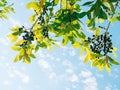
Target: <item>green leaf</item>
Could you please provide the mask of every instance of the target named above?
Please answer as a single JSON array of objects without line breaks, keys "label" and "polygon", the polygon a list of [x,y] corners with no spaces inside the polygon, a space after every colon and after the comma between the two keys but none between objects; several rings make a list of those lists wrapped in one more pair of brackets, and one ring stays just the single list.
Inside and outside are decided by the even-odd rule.
[{"label": "green leaf", "polygon": [[50,2],[45,2],[45,5],[48,6],[52,6],[52,3]]},{"label": "green leaf", "polygon": [[27,64],[30,64],[31,62],[31,61],[30,57],[26,57],[28,58],[25,58],[23,62]]},{"label": "green leaf", "polygon": [[85,40],[86,37],[84,33],[82,31],[79,35],[81,40]]},{"label": "green leaf", "polygon": [[116,17],[118,21],[119,20],[120,21],[120,15]]},{"label": "green leaf", "polygon": [[109,56],[109,60],[112,64],[119,65],[120,65],[120,63],[110,57]]},{"label": "green leaf", "polygon": [[4,5],[1,1],[0,3],[0,7],[3,7]]},{"label": "green leaf", "polygon": [[15,35],[19,35],[21,33],[18,31],[11,34]]},{"label": "green leaf", "polygon": [[39,45],[36,45],[35,50],[36,53],[39,49]]},{"label": "green leaf", "polygon": [[98,17],[98,18],[107,19],[107,15],[101,8],[99,16]]},{"label": "green leaf", "polygon": [[83,13],[80,13],[78,17],[81,18],[82,18],[86,15],[88,14],[85,12],[81,12]]},{"label": "green leaf", "polygon": [[118,0],[107,0],[110,2],[116,2],[120,0]]},{"label": "green leaf", "polygon": [[36,58],[34,54],[30,54],[30,57],[34,59]]},{"label": "green leaf", "polygon": [[5,3],[8,1],[6,0],[0,0]]},{"label": "green leaf", "polygon": [[39,46],[46,49],[47,47],[47,43],[48,45],[47,41],[45,42],[41,42]]},{"label": "green leaf", "polygon": [[10,7],[9,10],[14,13],[15,13],[14,8]]},{"label": "green leaf", "polygon": [[94,28],[95,24],[95,19],[93,18],[89,20],[88,23],[88,27],[89,27],[93,26]]},{"label": "green leaf", "polygon": [[86,2],[82,5],[84,6],[92,4],[94,1],[89,1],[87,2]]},{"label": "green leaf", "polygon": [[81,9],[79,4],[75,4],[75,6],[74,10],[77,10],[75,11],[80,12]]}]

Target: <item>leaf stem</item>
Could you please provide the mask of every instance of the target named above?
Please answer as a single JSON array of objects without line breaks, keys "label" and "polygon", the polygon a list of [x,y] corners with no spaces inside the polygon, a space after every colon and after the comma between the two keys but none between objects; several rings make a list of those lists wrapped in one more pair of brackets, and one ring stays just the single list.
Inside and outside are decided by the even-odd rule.
[{"label": "leaf stem", "polygon": [[[107,33],[111,24],[111,21],[109,21],[109,22],[106,29],[106,33]],[[115,5],[115,11],[116,11],[118,5],[118,1]],[[115,13],[115,12],[111,15],[111,18],[113,18],[113,17]]]},{"label": "leaf stem", "polygon": [[30,29],[30,33],[32,31],[34,26],[35,26],[39,19],[39,16],[33,24],[31,28]]}]

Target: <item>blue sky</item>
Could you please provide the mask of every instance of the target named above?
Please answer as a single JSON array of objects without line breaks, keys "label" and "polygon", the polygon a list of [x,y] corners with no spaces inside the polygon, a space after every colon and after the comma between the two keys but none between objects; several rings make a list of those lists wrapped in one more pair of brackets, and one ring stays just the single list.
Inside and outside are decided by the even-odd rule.
[{"label": "blue sky", "polygon": [[[31,0],[9,0],[9,2],[14,2],[15,11],[16,13],[14,14],[12,13],[8,15],[10,19],[6,20],[0,20],[0,51],[1,49],[0,56],[0,86],[1,90],[120,90],[120,84],[119,86],[120,80],[120,66],[112,66],[110,75],[105,70],[101,72],[96,68],[91,68],[90,63],[84,64],[83,62],[84,56],[80,57],[79,54],[79,49],[74,49],[69,45],[66,47],[59,48],[55,48],[52,52],[48,50],[40,49],[38,53],[35,55],[37,56],[36,60],[33,60],[31,64],[25,64],[21,62],[15,63],[13,61],[14,58],[17,53],[17,52],[11,50],[10,47],[11,46],[10,39],[6,37],[10,32],[10,28],[15,26],[18,25],[26,25],[24,26],[28,27],[31,25],[28,20],[29,17],[32,13],[32,11],[25,8],[26,3],[30,1]],[[118,48],[117,55],[119,56],[115,59],[120,62],[120,37],[119,22],[114,22],[116,23],[112,24],[109,30],[110,32],[113,36],[112,40],[114,44],[114,46]]]}]

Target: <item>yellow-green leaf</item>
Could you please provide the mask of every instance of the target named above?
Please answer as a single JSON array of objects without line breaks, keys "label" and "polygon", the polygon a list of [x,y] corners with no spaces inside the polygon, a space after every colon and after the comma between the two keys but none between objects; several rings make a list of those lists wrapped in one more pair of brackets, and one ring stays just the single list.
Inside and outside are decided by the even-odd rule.
[{"label": "yellow-green leaf", "polygon": [[54,0],[54,4],[57,5],[59,2],[59,0]]},{"label": "yellow-green leaf", "polygon": [[64,35],[63,38],[62,45],[65,46],[66,46],[69,40],[67,35]]},{"label": "yellow-green leaf", "polygon": [[102,29],[98,28],[95,32],[95,35],[98,36],[100,35],[100,30]]},{"label": "yellow-green leaf", "polygon": [[21,48],[18,46],[12,46],[11,49],[17,51],[19,51]]},{"label": "yellow-green leaf", "polygon": [[14,62],[18,62],[19,60],[19,55],[17,55],[14,60]]},{"label": "yellow-green leaf", "polygon": [[34,59],[36,58],[34,54],[30,54],[30,57]]},{"label": "yellow-green leaf", "polygon": [[113,50],[112,52],[115,57],[117,57],[117,55],[115,51]]},{"label": "yellow-green leaf", "polygon": [[20,41],[16,42],[16,45],[19,45],[25,42],[27,40],[18,40]]},{"label": "yellow-green leaf", "polygon": [[31,63],[31,59],[28,57],[26,58],[25,58],[23,62],[27,64],[30,64]]},{"label": "yellow-green leaf", "polygon": [[17,26],[15,27],[10,29],[15,32],[19,30],[19,26]]},{"label": "yellow-green leaf", "polygon": [[18,36],[11,34],[9,34],[8,37],[12,39],[11,42],[15,42],[18,38]]},{"label": "yellow-green leaf", "polygon": [[106,64],[106,68],[107,72],[111,73],[110,72],[110,65],[108,64]]},{"label": "yellow-green leaf", "polygon": [[27,49],[27,54],[30,55],[32,53],[32,49],[30,48]]},{"label": "yellow-green leaf", "polygon": [[99,19],[99,22],[102,23],[104,22],[104,19]]},{"label": "yellow-green leaf", "polygon": [[98,61],[99,60],[95,60],[92,62],[92,66],[97,66],[99,64]]},{"label": "yellow-green leaf", "polygon": [[103,62],[102,64],[100,64],[98,65],[98,69],[101,71],[104,69],[105,65]]},{"label": "yellow-green leaf", "polygon": [[80,52],[80,56],[82,56],[82,55],[85,50],[84,46],[83,48],[81,48]]},{"label": "yellow-green leaf", "polygon": [[33,15],[29,18],[29,21],[32,22],[36,20],[36,14],[35,14]]},{"label": "yellow-green leaf", "polygon": [[25,50],[23,49],[20,50],[20,55],[23,56],[25,52]]},{"label": "yellow-green leaf", "polygon": [[87,54],[84,60],[84,63],[87,63],[90,59],[90,52],[89,48],[86,47],[85,49],[86,49]]},{"label": "yellow-green leaf", "polygon": [[38,8],[38,3],[36,2],[31,2],[27,4],[26,8],[29,9],[38,10],[39,6]]},{"label": "yellow-green leaf", "polygon": [[88,56],[87,54],[84,60],[84,63],[87,63],[89,61],[90,57],[89,53]]},{"label": "yellow-green leaf", "polygon": [[77,41],[73,44],[73,48],[80,48],[81,46],[80,42],[77,42]]},{"label": "yellow-green leaf", "polygon": [[48,41],[45,41],[45,43],[50,51],[54,50],[53,49],[51,45]]}]

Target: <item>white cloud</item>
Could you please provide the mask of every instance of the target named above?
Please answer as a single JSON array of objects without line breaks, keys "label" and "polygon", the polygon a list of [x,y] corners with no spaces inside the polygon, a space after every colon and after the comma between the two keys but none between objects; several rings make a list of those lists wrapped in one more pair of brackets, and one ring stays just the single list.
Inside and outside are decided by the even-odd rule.
[{"label": "white cloud", "polygon": [[67,60],[64,60],[62,63],[63,65],[69,68],[73,68],[73,66],[71,62]]},{"label": "white cloud", "polygon": [[91,72],[87,70],[88,71],[81,71],[81,74],[80,72],[79,76],[84,78],[91,77],[92,73]]},{"label": "white cloud", "polygon": [[62,60],[60,58],[56,58],[56,60],[54,60],[60,62]]},{"label": "white cloud", "polygon": [[51,67],[50,63],[49,63],[46,61],[42,59],[43,60],[39,60],[38,63],[41,68],[42,69],[46,71],[46,69],[48,73],[48,71],[51,72],[52,71],[52,67]]},{"label": "white cloud", "polygon": [[55,72],[51,72],[53,73],[50,73],[49,77],[50,79],[54,79],[58,77],[57,76]]},{"label": "white cloud", "polygon": [[9,21],[13,27],[18,26],[16,25],[20,26],[21,24],[22,23],[18,20],[16,20],[11,17],[10,16]]},{"label": "white cloud", "polygon": [[105,87],[105,90],[112,90],[110,85],[109,85]]},{"label": "white cloud", "polygon": [[84,61],[85,57],[85,55],[83,55],[79,57],[79,59],[80,61]]},{"label": "white cloud", "polygon": [[96,86],[97,85],[96,80],[96,78],[94,77],[90,77],[86,78],[86,79],[82,81],[85,85],[90,86],[94,86],[95,85]]},{"label": "white cloud", "polygon": [[66,73],[69,73],[70,74],[74,72],[73,69],[66,69]]},{"label": "white cloud", "polygon": [[71,82],[79,82],[79,79],[77,75],[75,74],[71,76],[70,79]]},{"label": "white cloud", "polygon": [[22,82],[27,84],[27,82],[28,84],[30,80],[29,76],[22,72],[17,70],[12,70],[14,71],[10,73],[13,73],[13,75],[11,74],[13,77],[17,77],[21,78]]},{"label": "white cloud", "polygon": [[24,76],[22,79],[23,82],[25,83],[29,83],[30,79],[29,76]]},{"label": "white cloud", "polygon": [[84,90],[98,90],[97,85],[97,83],[96,78],[91,74],[93,73],[87,70],[83,70],[85,71],[81,71],[81,73],[79,75],[82,80],[82,82],[84,85]]},{"label": "white cloud", "polygon": [[102,74],[96,74],[97,77],[102,78],[105,76]]},{"label": "white cloud", "polygon": [[4,83],[2,84],[7,85],[11,85],[11,82],[7,80],[6,80],[2,82]]},{"label": "white cloud", "polygon": [[76,54],[75,50],[74,49],[70,49],[69,52],[70,57],[71,56],[75,56]]},{"label": "white cloud", "polygon": [[20,86],[18,86],[17,90],[22,90],[24,89]]},{"label": "white cloud", "polygon": [[65,90],[70,90],[69,86],[68,88],[67,86]]},{"label": "white cloud", "polygon": [[21,1],[20,6],[24,6],[24,2],[22,2]]},{"label": "white cloud", "polygon": [[10,39],[9,41],[8,38],[4,37],[5,38],[0,38],[0,43],[6,46],[9,46],[10,42],[9,44]]}]

